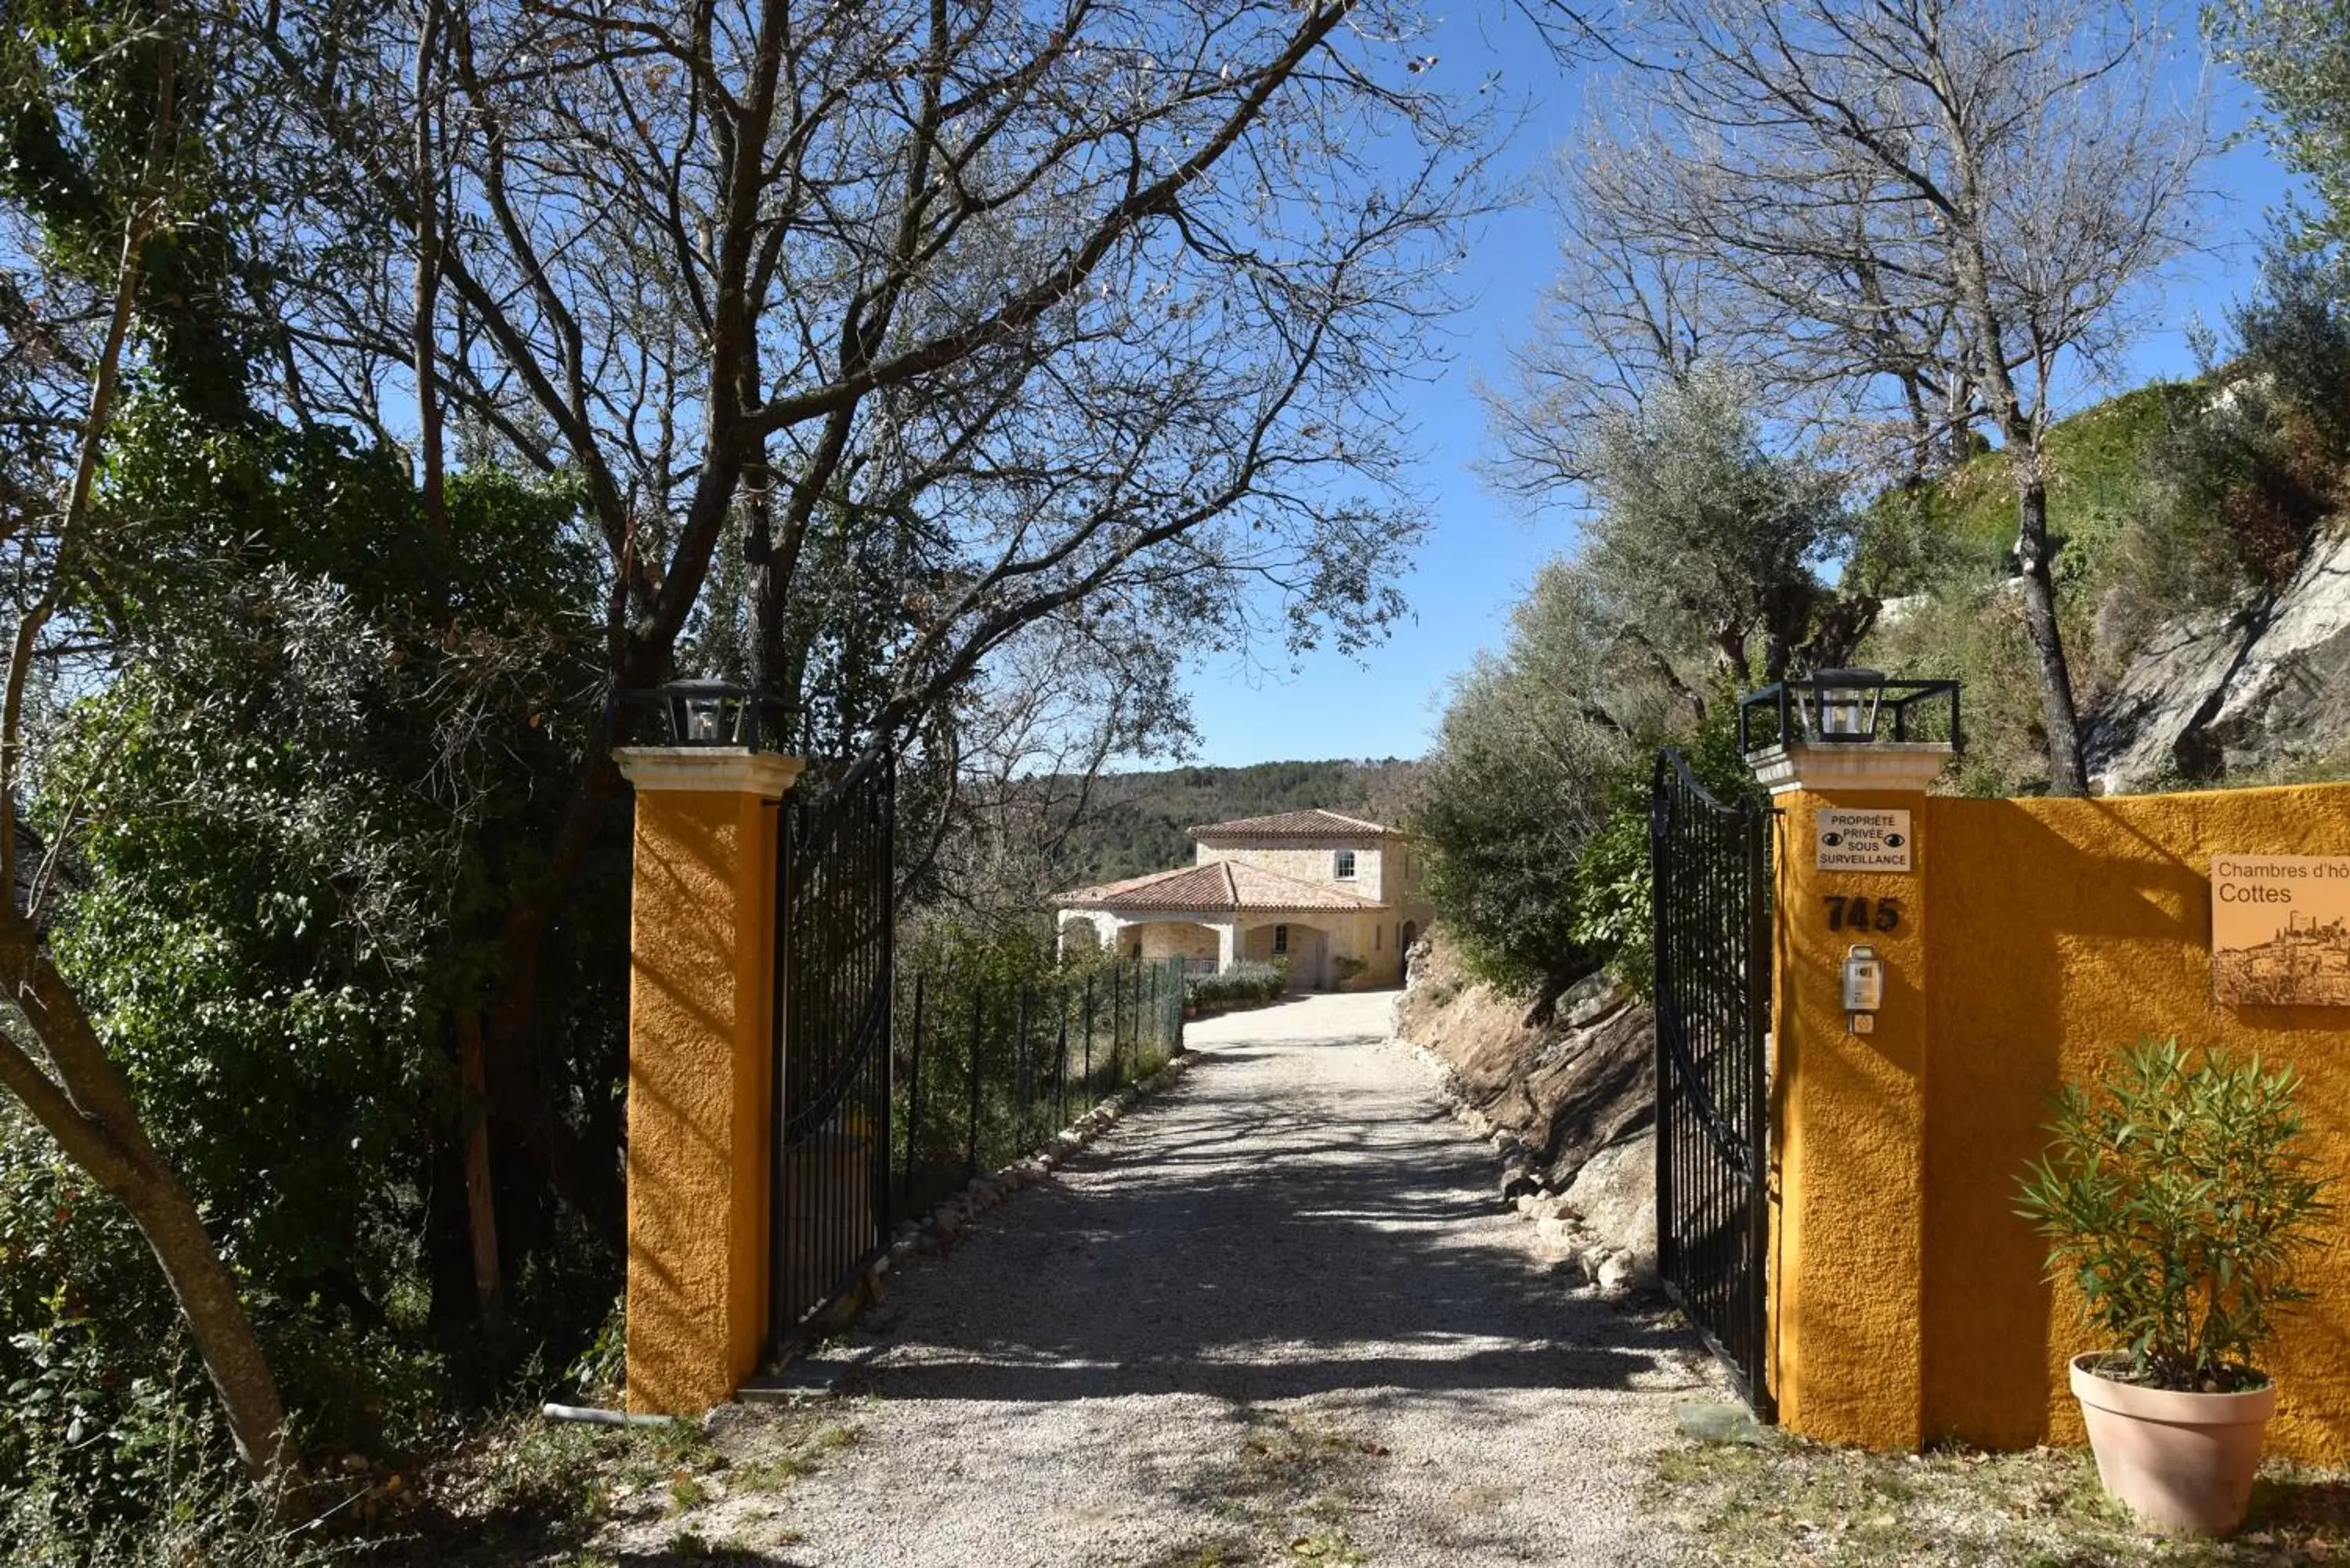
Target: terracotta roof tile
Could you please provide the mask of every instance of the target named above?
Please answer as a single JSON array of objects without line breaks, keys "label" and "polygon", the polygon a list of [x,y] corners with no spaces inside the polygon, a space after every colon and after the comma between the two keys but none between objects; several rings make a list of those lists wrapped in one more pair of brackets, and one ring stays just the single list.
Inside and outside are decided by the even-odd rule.
[{"label": "terracotta roof tile", "polygon": [[1351,838],[1390,834],[1394,829],[1369,821],[1318,808],[1312,808],[1192,827],[1188,831],[1194,840],[1233,837],[1281,838],[1295,839]]},{"label": "terracotta roof tile", "polygon": [[1383,906],[1331,886],[1291,877],[1253,867],[1228,861],[1214,861],[1055,895],[1058,906],[1191,911],[1243,910],[1338,910],[1379,909]]}]

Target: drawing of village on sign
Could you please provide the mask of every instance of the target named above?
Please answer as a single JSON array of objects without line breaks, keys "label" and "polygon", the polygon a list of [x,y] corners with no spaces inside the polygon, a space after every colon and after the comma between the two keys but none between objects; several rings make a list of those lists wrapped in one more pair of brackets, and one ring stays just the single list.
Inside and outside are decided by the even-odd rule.
[{"label": "drawing of village on sign", "polygon": [[2221,856],[2212,859],[2214,1000],[2228,1005],[2350,1005],[2350,857]]}]

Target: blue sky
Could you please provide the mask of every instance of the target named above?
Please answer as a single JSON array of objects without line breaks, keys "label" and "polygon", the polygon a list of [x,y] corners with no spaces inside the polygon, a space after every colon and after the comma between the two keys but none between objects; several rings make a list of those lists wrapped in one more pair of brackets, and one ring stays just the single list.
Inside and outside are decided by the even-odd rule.
[{"label": "blue sky", "polygon": [[[1187,676],[1202,741],[1191,761],[1221,766],[1298,758],[1417,756],[1427,749],[1450,685],[1482,649],[1498,646],[1510,611],[1541,563],[1574,546],[1574,529],[1565,517],[1528,518],[1484,487],[1474,468],[1488,439],[1476,379],[1502,379],[1508,345],[1525,332],[1556,252],[1549,215],[1530,202],[1486,222],[1471,247],[1464,284],[1476,301],[1451,323],[1454,356],[1432,379],[1399,387],[1395,400],[1418,430],[1416,486],[1429,501],[1431,526],[1403,587],[1411,608],[1388,642],[1357,659],[1326,652],[1271,671],[1221,659],[1198,665]],[[2194,369],[2186,328],[2197,317],[2216,327],[2250,282],[2267,210],[2284,198],[2288,181],[2256,136],[2244,136],[2212,166],[2211,244],[2147,296],[2149,328],[2130,355],[2128,384]],[[1446,20],[1431,47],[1443,71],[1463,83],[1497,72],[1504,90],[1542,105],[1508,148],[1502,171],[1522,181],[1540,168],[1573,124],[1580,98],[1573,74],[1547,60],[1523,25],[1489,12]],[[2225,133],[2244,126],[2248,101],[2239,84],[2210,67],[2215,125]],[[2192,66],[2181,67],[2181,91],[2192,90]]]}]

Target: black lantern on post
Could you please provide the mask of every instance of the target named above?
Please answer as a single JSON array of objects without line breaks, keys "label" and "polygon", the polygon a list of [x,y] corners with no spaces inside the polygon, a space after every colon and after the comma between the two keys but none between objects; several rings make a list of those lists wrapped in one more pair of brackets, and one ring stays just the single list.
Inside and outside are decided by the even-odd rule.
[{"label": "black lantern on post", "polygon": [[1797,715],[1808,739],[1824,742],[1863,743],[1875,740],[1887,677],[1880,671],[1866,670],[1835,670],[1817,672],[1799,689]]},{"label": "black lantern on post", "polygon": [[762,717],[771,717],[778,706],[774,699],[738,683],[710,680],[691,680],[669,683],[655,689],[617,692],[612,704],[616,722],[621,710],[658,712],[668,745],[685,747],[734,747],[757,750],[762,739]]},{"label": "black lantern on post", "polygon": [[[1909,680],[1890,679],[1878,670],[1832,670],[1775,682],[1741,698],[1739,704],[1739,746],[1742,754],[1752,757],[1759,751],[1798,744],[1870,745],[1887,738],[1895,746],[1917,743],[1946,745],[1955,752],[1961,744],[1958,682],[1951,680]],[[1930,721],[1934,708],[1945,704],[1946,720],[1938,725]],[[1766,734],[1756,721],[1775,719],[1775,729]],[[1882,718],[1891,716],[1891,736],[1882,737]]]}]

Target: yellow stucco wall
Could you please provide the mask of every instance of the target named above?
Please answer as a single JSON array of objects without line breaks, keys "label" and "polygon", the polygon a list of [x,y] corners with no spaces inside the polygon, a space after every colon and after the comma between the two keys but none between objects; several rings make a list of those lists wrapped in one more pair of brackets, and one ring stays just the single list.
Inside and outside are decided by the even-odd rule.
[{"label": "yellow stucco wall", "polygon": [[[1812,795],[1782,796],[1777,1016],[1780,1135],[1773,1284],[1781,1417],[1797,1431],[1891,1448],[1949,1437],[1998,1448],[2081,1438],[2063,1369],[2069,1355],[2095,1346],[2069,1294],[2043,1282],[2041,1241],[2012,1210],[2017,1173],[2044,1145],[2049,1097],[2064,1080],[2098,1075],[2113,1052],[2148,1033],[2251,1051],[2300,1066],[2313,1151],[2328,1169],[2350,1176],[2350,1009],[2222,1008],[2210,1000],[2209,860],[2216,853],[2350,855],[2350,784],[2074,801],[1835,795],[1832,805],[1906,806],[1916,813],[1918,870],[1907,876],[1831,875],[1813,870]],[[2266,1361],[2282,1386],[2270,1451],[2311,1461],[2350,1460],[2350,1246],[2312,1254],[2303,1278],[2318,1298],[2289,1319]],[[1835,982],[1847,937],[1827,933],[1818,900],[1827,891],[1902,898],[1903,932],[1873,937],[1888,961],[1886,1004],[1876,1035],[1847,1036]]]},{"label": "yellow stucco wall", "polygon": [[[1777,979],[1773,998],[1779,1124],[1773,1281],[1776,1303],[1775,1376],[1783,1423],[1825,1439],[1887,1447],[1915,1446],[1920,1425],[1920,1254],[1926,1220],[1919,1143],[1925,1117],[1926,1005],[1920,985],[1927,922],[1916,895],[1922,875],[1946,848],[1922,834],[1913,874],[1820,872],[1814,868],[1814,815],[1824,805],[1853,809],[1915,807],[1918,797],[1846,792],[1827,797],[1799,792],[1778,798]],[[1875,946],[1887,965],[1884,1005],[1870,1035],[1846,1033],[1840,976],[1847,947],[1859,940]],[[1899,899],[1904,918],[1893,932],[1831,931],[1823,902],[1829,894]]]},{"label": "yellow stucco wall", "polygon": [[[2091,1345],[2070,1298],[2042,1284],[2040,1241],[2012,1211],[2016,1172],[2044,1146],[2048,1098],[2061,1081],[2100,1074],[2111,1053],[2149,1034],[2251,1051],[2300,1066],[2313,1151],[2330,1170],[2350,1176],[2350,1008],[2223,1008],[2210,998],[2210,857],[2235,852],[2350,856],[2350,784],[2072,801],[1931,800],[1927,842],[1939,845],[1929,951],[1933,1033],[1927,1124],[1926,1432],[2003,1446],[2081,1438],[2078,1414],[2064,1380],[2064,1360]],[[2269,1438],[2272,1451],[2318,1462],[2350,1460],[2350,1249],[2337,1244],[2311,1256],[2304,1278],[2318,1298],[2289,1319],[2267,1361],[2282,1399]]]},{"label": "yellow stucco wall", "polygon": [[629,1409],[692,1415],[727,1398],[758,1363],[765,1333],[770,1070],[768,970],[772,942],[775,806],[747,792],[639,790],[635,811],[628,1142],[627,1394]]}]

